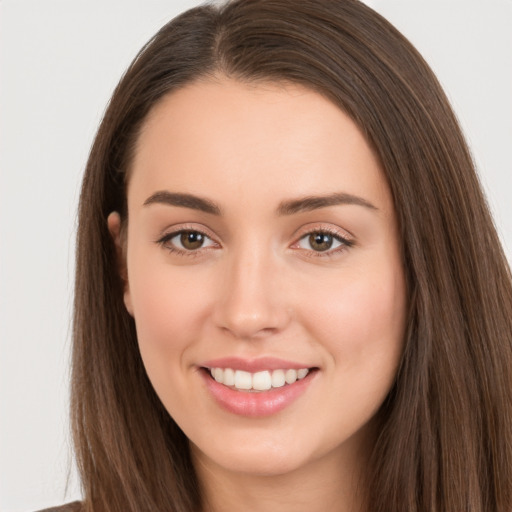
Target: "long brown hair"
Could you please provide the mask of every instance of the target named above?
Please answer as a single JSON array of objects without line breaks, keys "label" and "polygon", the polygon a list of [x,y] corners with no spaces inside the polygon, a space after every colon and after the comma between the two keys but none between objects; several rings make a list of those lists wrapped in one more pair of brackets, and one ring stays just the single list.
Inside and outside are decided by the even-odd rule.
[{"label": "long brown hair", "polygon": [[126,184],[138,134],[150,109],[165,95],[194,80],[220,73],[245,82],[264,81],[297,83],[319,92],[336,104],[358,124],[379,157],[392,193],[400,228],[403,259],[409,294],[405,348],[394,386],[378,414],[379,432],[365,482],[369,510],[387,512],[511,512],[512,500],[512,279],[464,140],[446,97],[430,69],[408,41],[383,18],[357,0],[235,0],[220,7],[204,6],[190,10],[164,26],[140,52],[116,88],[93,145],[84,178],[79,210],[73,356],[72,423],[77,458],[83,484],[85,508],[88,512],[197,511],[202,504],[186,438],[160,403],[145,373],[138,349],[133,320],[124,308],[115,249],[105,222],[110,211],[119,210],[126,223]]}]

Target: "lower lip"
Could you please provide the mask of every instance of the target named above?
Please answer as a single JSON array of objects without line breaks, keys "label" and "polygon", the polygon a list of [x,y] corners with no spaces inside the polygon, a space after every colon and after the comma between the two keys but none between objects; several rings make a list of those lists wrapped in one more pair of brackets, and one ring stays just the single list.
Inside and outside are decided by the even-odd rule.
[{"label": "lower lip", "polygon": [[278,388],[273,388],[267,391],[249,392],[235,390],[215,381],[205,369],[200,371],[209,391],[218,404],[227,411],[241,416],[252,417],[263,417],[275,414],[283,410],[304,394],[311,382],[317,372],[311,370],[306,377],[291,384]]}]

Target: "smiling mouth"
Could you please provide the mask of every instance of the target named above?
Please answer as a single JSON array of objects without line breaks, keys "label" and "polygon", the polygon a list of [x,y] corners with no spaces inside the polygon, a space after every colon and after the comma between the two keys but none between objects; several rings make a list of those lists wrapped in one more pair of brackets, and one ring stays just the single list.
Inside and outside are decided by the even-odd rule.
[{"label": "smiling mouth", "polygon": [[241,370],[235,370],[231,368],[225,368],[214,367],[210,368],[202,368],[217,382],[234,390],[249,392],[260,392],[280,388],[291,385],[298,381],[303,379],[318,368],[284,369],[266,370],[253,373]]}]

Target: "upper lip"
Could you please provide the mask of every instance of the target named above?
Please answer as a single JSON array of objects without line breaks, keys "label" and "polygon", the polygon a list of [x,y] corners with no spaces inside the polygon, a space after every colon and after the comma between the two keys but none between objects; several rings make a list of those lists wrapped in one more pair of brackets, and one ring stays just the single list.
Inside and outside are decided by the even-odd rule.
[{"label": "upper lip", "polygon": [[226,357],[207,361],[206,361],[200,365],[201,367],[212,368],[228,368],[245,371],[253,373],[258,371],[284,369],[295,369],[312,368],[312,366],[308,364],[271,357],[264,357],[253,359],[246,359],[238,357]]}]

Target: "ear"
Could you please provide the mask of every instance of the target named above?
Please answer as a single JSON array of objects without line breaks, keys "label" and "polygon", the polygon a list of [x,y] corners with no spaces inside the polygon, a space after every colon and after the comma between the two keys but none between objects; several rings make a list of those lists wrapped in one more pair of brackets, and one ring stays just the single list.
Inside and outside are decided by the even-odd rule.
[{"label": "ear", "polygon": [[126,240],[122,233],[121,219],[118,212],[111,212],[107,219],[107,226],[116,248],[116,257],[119,274],[124,284],[124,293],[123,298],[125,306],[128,312],[133,316],[133,310],[129,285],[127,268],[126,253]]}]

